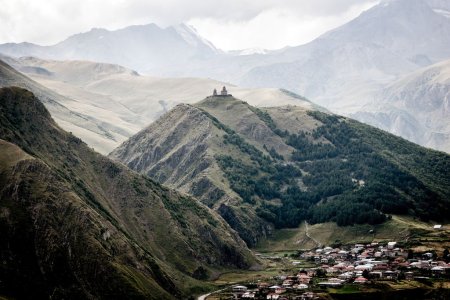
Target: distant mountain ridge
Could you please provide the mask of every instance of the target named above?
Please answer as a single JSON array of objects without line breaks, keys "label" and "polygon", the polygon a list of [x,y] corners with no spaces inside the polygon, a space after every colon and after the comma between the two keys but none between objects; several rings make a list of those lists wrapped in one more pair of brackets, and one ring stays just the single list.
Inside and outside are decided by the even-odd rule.
[{"label": "distant mountain ridge", "polygon": [[[289,48],[276,54],[282,61],[259,66],[244,75],[240,83],[259,86],[281,86],[297,92],[316,101],[317,103],[342,112],[347,108],[347,102],[350,109],[356,109],[365,102],[364,95],[370,95],[371,89],[397,78],[399,75],[411,72],[421,67],[450,58],[449,46],[450,42],[450,20],[434,11],[425,0],[394,0],[381,3],[365,12],[355,19],[344,25],[325,34],[306,45]],[[359,86],[363,89],[359,95],[353,90]]]},{"label": "distant mountain ridge", "polygon": [[43,46],[27,43],[14,44],[12,43],[0,45],[0,52],[13,57],[28,56],[34,56],[46,59],[75,60],[79,59],[99,62],[119,64],[144,72],[152,74],[160,74],[159,70],[166,68],[176,73],[181,66],[192,60],[202,61],[221,52],[213,46],[210,42],[199,36],[193,28],[184,24],[162,28],[154,24],[136,25],[113,31],[95,28],[87,32],[73,35],[63,41],[51,46]]},{"label": "distant mountain ridge", "polygon": [[350,116],[364,122],[386,130],[416,143],[440,150],[449,152],[450,146],[450,59],[421,69],[401,78],[390,84],[384,89],[377,93],[372,101]]}]

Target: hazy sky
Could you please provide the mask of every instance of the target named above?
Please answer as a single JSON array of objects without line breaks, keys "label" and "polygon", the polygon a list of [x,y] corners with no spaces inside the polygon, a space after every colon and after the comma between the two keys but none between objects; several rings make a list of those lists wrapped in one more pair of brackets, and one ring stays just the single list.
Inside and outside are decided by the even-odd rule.
[{"label": "hazy sky", "polygon": [[26,41],[46,45],[55,43],[73,34],[90,30],[94,26],[112,30],[136,24],[155,23],[163,27],[184,22],[193,25],[201,35],[213,42],[217,47],[225,50],[251,48],[257,47],[271,49],[308,42],[319,35],[352,19],[375,4],[380,0],[0,0],[0,43]]}]

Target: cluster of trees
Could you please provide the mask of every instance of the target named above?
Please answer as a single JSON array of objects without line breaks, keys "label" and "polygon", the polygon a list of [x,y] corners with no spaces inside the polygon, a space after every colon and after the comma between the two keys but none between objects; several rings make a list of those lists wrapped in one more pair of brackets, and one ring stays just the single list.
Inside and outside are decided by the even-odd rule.
[{"label": "cluster of trees", "polygon": [[227,155],[221,155],[216,157],[220,167],[221,167],[230,183],[232,189],[241,196],[246,203],[256,204],[258,198],[266,200],[279,199],[284,199],[289,194],[286,192],[282,192],[282,188],[287,185],[296,187],[294,180],[302,176],[301,171],[296,167],[292,165],[277,164],[274,160],[262,160],[254,157],[256,163],[251,164],[247,164],[240,160]]},{"label": "cluster of trees", "polygon": [[318,143],[313,143],[312,141],[314,138],[303,131],[298,134],[290,134],[288,135],[286,143],[296,149],[291,156],[294,161],[302,161],[322,159],[329,158],[333,158],[337,156],[339,152],[334,146],[330,144]]},{"label": "cluster of trees", "polygon": [[371,205],[364,203],[358,203],[343,201],[333,201],[328,205],[318,205],[311,208],[309,219],[310,223],[320,223],[332,221],[336,222],[339,226],[343,226],[355,224],[378,224],[383,222],[388,218],[386,215],[375,209]]},{"label": "cluster of trees", "polygon": [[[223,137],[225,143],[234,145],[242,152],[249,156],[252,163],[246,163],[230,156],[219,156],[218,162],[235,191],[247,202],[257,206],[257,214],[278,227],[295,227],[305,219],[312,223],[335,221],[339,225],[347,225],[367,223],[378,224],[389,218],[389,214],[410,214],[425,219],[445,219],[449,209],[435,203],[445,203],[442,198],[404,168],[394,163],[373,146],[367,136],[362,136],[360,130],[352,122],[340,117],[317,112],[308,113],[323,124],[310,133],[301,132],[294,134],[277,129],[269,114],[256,109],[258,117],[262,120],[289,145],[295,149],[290,162],[285,162],[283,157],[273,149],[269,149],[270,156],[265,155],[234,132]],[[301,191],[299,187],[300,181],[308,188]],[[307,174],[302,176],[301,169]]]}]

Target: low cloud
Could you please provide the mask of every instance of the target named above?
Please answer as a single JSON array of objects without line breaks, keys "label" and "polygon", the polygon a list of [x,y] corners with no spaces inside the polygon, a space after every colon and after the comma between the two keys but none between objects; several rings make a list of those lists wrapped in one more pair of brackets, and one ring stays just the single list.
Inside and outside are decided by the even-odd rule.
[{"label": "low cloud", "polygon": [[343,23],[356,16],[363,10],[377,3],[377,0],[246,0],[192,0],[188,1],[178,0],[151,1],[145,0],[112,0],[108,1],[98,0],[0,0],[0,43],[26,41],[46,45],[55,43],[73,34],[90,30],[94,26],[112,30],[135,24],[155,23],[161,26],[168,26],[185,22],[194,25],[200,33],[223,49],[247,48],[252,47],[274,48],[301,43],[310,40],[319,34]]}]

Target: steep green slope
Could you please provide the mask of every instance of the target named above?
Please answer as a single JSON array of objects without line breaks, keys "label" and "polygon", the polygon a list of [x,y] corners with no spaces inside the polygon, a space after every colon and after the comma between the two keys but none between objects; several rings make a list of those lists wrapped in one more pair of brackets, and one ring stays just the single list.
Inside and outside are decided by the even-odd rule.
[{"label": "steep green slope", "polygon": [[[123,161],[131,168],[139,172],[146,174],[160,182],[197,197],[210,207],[216,210],[223,216],[248,244],[253,244],[261,237],[271,232],[271,225],[257,216],[254,209],[242,205],[242,201],[237,193],[231,189],[229,184],[216,160],[216,154],[221,153],[229,153],[234,150],[222,145],[224,131],[203,111],[192,106],[183,104],[178,106],[172,110],[164,117],[155,122],[148,128],[140,132],[111,154],[112,158]],[[240,156],[239,151],[233,155]]]},{"label": "steep green slope", "polygon": [[[426,220],[430,219],[439,220],[447,219],[449,214],[450,182],[450,155],[423,148],[387,133],[346,118],[320,112],[294,107],[286,107],[259,109],[231,97],[210,97],[193,106],[179,106],[123,144],[110,155],[136,170],[189,193],[194,194],[219,212],[241,235],[250,245],[260,237],[270,232],[267,226],[284,227],[296,227],[303,220],[313,223],[331,221],[344,225],[359,223],[369,223],[374,224],[383,222],[392,214],[410,215]],[[256,223],[265,225],[259,234],[249,235],[248,228]],[[253,223],[244,219],[245,213],[254,216]],[[188,172],[191,166],[202,166],[194,172]],[[219,197],[210,197],[212,188]],[[186,178],[191,179],[191,183],[186,184]],[[201,131],[201,140],[196,134]]]},{"label": "steep green slope", "polygon": [[0,257],[3,262],[0,267],[0,293],[20,298],[120,298],[163,299],[184,298],[203,285],[192,277],[204,278],[221,268],[247,268],[256,265],[256,261],[237,234],[215,213],[194,199],[165,188],[145,177],[134,173],[89,149],[81,140],[62,130],[56,125],[43,105],[28,91],[18,88],[2,88],[0,92],[0,241]]}]

